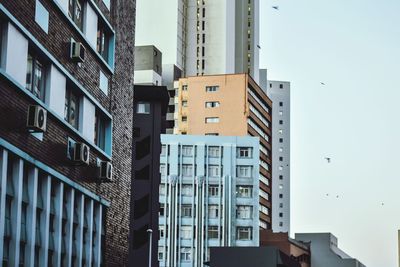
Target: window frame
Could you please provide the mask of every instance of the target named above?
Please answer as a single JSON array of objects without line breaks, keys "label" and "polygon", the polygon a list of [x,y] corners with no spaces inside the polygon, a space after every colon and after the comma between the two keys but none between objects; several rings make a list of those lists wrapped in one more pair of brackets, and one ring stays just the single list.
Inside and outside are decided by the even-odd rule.
[{"label": "window frame", "polygon": [[[80,124],[80,114],[81,96],[75,92],[73,91],[76,91],[72,89],[67,85],[65,93],[65,101],[64,116],[64,120],[74,128],[78,130],[79,132]],[[75,112],[77,115],[74,120],[75,120],[75,124],[71,123],[71,105],[72,97],[74,97],[76,101],[75,106],[76,109]]]},{"label": "window frame", "polygon": [[[84,1],[82,0],[69,0],[68,3],[68,16],[81,31],[83,31],[84,25],[84,18],[85,10]],[[77,7],[80,7],[80,11],[79,16],[80,14],[80,19],[78,22],[76,11],[77,11]]]},{"label": "window frame", "polygon": [[[28,50],[27,64],[26,81],[25,88],[29,91],[35,96],[43,102],[45,102],[46,95],[47,65],[34,51]],[[35,92],[35,91],[37,80],[36,70],[40,69],[41,76],[38,88],[38,93]],[[29,65],[29,63],[31,59],[31,63]],[[30,75],[29,77],[27,76]],[[28,82],[29,79],[29,84]]]}]

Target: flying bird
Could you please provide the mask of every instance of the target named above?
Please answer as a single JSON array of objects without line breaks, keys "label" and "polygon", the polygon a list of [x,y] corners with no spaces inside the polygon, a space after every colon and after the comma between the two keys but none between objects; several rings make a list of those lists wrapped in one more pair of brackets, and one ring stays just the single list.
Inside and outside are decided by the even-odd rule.
[{"label": "flying bird", "polygon": [[326,159],[328,164],[329,163],[331,162],[331,158],[329,157],[325,157],[325,161]]},{"label": "flying bird", "polygon": [[324,82],[320,82],[321,85],[325,85],[325,83]]},{"label": "flying bird", "polygon": [[272,6],[273,9],[279,10],[279,6]]}]

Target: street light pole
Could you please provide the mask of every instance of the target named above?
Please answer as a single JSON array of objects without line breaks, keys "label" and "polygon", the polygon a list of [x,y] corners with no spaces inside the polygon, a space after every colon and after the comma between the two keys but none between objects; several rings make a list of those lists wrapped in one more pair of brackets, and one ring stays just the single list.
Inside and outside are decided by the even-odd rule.
[{"label": "street light pole", "polygon": [[147,231],[149,234],[149,265],[147,266],[152,267],[152,231],[153,233],[152,229],[147,229]]}]

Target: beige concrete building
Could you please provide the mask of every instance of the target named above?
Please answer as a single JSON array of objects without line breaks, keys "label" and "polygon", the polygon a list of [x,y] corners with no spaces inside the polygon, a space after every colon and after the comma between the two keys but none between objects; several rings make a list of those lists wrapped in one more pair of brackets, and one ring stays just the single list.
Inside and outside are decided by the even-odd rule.
[{"label": "beige concrete building", "polygon": [[174,134],[204,135],[245,136],[245,135],[258,136],[260,140],[260,227],[266,229],[271,229],[271,124],[272,101],[268,98],[266,94],[248,74],[228,74],[224,75],[218,75],[196,76],[179,79],[175,84],[176,91],[175,104],[175,123]]}]

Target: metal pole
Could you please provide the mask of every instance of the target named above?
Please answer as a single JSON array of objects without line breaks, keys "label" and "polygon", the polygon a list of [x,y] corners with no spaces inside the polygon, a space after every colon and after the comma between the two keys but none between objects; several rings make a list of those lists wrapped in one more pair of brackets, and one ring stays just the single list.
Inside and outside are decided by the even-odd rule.
[{"label": "metal pole", "polygon": [[147,229],[147,231],[149,234],[149,265],[147,266],[152,267],[152,231],[153,233],[152,229]]}]

